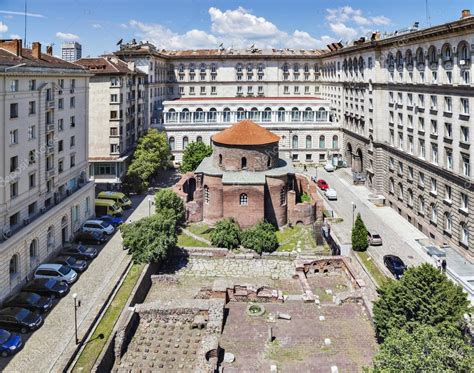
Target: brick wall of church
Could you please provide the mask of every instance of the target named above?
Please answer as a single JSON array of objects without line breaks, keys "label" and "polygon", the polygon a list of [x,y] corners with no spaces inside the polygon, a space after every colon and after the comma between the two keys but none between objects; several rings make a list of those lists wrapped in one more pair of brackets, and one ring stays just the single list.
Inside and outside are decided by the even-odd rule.
[{"label": "brick wall of church", "polygon": [[[224,217],[228,218],[232,217],[239,223],[240,227],[244,229],[253,226],[264,219],[264,185],[224,185],[223,192],[224,200],[223,213]],[[247,194],[248,200],[248,205],[240,205],[240,197],[242,193]]]},{"label": "brick wall of church", "polygon": [[214,165],[228,171],[235,171],[242,170],[242,158],[246,157],[246,169],[249,171],[264,171],[276,167],[278,163],[278,143],[255,146],[233,146],[214,143],[213,146],[213,161]]}]

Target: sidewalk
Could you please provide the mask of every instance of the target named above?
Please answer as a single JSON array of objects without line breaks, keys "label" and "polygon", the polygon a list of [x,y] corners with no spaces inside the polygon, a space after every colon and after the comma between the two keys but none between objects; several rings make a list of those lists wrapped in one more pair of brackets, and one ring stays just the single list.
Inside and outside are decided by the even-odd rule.
[{"label": "sidewalk", "polygon": [[[97,258],[91,262],[89,267],[72,287],[70,293],[58,303],[46,317],[44,325],[38,330],[28,337],[24,349],[9,359],[3,359],[0,363],[0,371],[5,372],[61,372],[72,354],[76,348],[74,326],[74,306],[72,294],[76,292],[82,305],[78,310],[78,336],[82,338],[102,306],[111,290],[120,277],[130,261],[129,257],[122,247],[120,233],[116,233],[101,250]],[[148,215],[148,199],[144,198],[140,203],[135,196],[134,200],[140,204],[131,212],[131,217],[136,220]]]},{"label": "sidewalk", "polygon": [[[369,195],[373,193],[365,186],[353,185],[350,169],[341,169],[331,173],[326,172],[323,168],[318,168],[317,174],[318,178],[323,178],[338,192],[338,201],[329,202],[325,199],[325,204],[330,206],[345,221],[333,225],[332,229],[338,236],[342,243],[351,243],[352,215],[352,201],[356,205],[355,214],[360,213],[369,229],[377,230],[384,240],[384,245],[377,247],[369,247],[368,251],[383,271],[388,272],[383,263],[383,255],[394,254],[400,256],[407,265],[418,265],[424,262],[434,264],[435,260],[428,254],[419,241],[428,242],[429,238],[397,213],[394,209],[387,206],[378,207],[369,201]],[[474,265],[453,248],[442,249],[446,252],[446,260],[448,264],[448,275],[455,281],[463,286],[468,293],[474,305]],[[316,169],[308,169],[307,175],[312,176],[316,175]]]}]

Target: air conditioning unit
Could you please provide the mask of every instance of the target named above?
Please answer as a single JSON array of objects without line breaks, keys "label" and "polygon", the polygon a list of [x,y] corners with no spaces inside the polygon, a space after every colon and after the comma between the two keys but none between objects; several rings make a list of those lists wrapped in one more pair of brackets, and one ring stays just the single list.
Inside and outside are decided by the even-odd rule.
[{"label": "air conditioning unit", "polygon": [[465,60],[461,60],[460,59],[459,64],[462,66],[466,65],[466,61]]},{"label": "air conditioning unit", "polygon": [[46,212],[46,207],[42,207],[40,210],[40,213],[43,214]]},{"label": "air conditioning unit", "polygon": [[68,189],[66,191],[67,196],[70,196],[72,192],[72,190]]},{"label": "air conditioning unit", "polygon": [[30,219],[29,218],[25,218],[23,221],[23,225],[25,226],[29,224],[30,223]]}]

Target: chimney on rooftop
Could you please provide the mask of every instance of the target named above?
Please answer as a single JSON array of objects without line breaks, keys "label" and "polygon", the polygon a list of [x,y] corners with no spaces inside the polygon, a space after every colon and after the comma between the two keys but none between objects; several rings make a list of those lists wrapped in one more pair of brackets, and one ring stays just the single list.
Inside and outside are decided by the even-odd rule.
[{"label": "chimney on rooftop", "polygon": [[471,15],[470,9],[464,9],[463,11],[462,9],[461,18],[462,19],[472,16]]},{"label": "chimney on rooftop", "polygon": [[0,40],[0,48],[2,48],[13,53],[17,56],[21,56],[22,54],[22,40],[20,39],[9,39],[5,40]]},{"label": "chimney on rooftop", "polygon": [[41,59],[41,43],[37,42],[33,42],[32,45],[32,56],[37,59]]},{"label": "chimney on rooftop", "polygon": [[51,45],[47,45],[46,48],[46,54],[50,56],[54,55],[53,54],[53,46]]}]

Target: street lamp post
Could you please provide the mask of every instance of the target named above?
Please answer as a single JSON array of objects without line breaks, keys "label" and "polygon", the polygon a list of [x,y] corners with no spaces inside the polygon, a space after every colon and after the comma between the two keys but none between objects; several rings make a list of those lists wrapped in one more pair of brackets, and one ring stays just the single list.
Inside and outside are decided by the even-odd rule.
[{"label": "street lamp post", "polygon": [[74,316],[75,334],[75,339],[76,345],[79,344],[78,332],[77,321],[77,310],[81,305],[81,301],[79,300],[77,300],[77,293],[74,293],[72,296],[74,300]]},{"label": "street lamp post", "polygon": [[148,200],[148,206],[149,218],[151,215],[151,206],[153,205],[153,201],[151,197],[149,197]]},{"label": "street lamp post", "polygon": [[357,207],[355,203],[353,202],[351,202],[352,208],[352,227],[354,227],[355,221],[354,222],[355,215],[355,211]]}]

